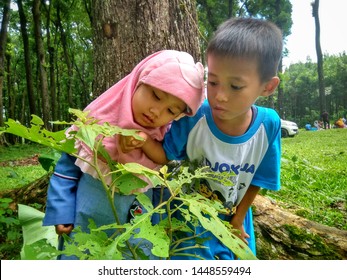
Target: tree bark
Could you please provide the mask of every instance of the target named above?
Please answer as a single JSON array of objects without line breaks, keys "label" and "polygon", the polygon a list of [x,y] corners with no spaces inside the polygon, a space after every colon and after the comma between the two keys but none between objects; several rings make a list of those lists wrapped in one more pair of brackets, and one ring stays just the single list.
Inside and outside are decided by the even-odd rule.
[{"label": "tree bark", "polygon": [[68,76],[67,77],[67,98],[68,104],[70,108],[73,108],[75,103],[74,104],[72,93],[72,87],[73,69],[69,53],[68,47],[67,36],[66,32],[63,27],[62,23],[61,14],[60,16],[61,10],[60,8],[61,2],[59,1],[58,0],[56,14],[57,12],[57,18],[56,23],[58,28],[60,32],[61,41],[63,49],[64,58],[67,69]]},{"label": "tree bark", "polygon": [[36,46],[36,50],[38,62],[40,85],[42,101],[42,111],[43,115],[42,118],[44,122],[46,129],[50,129],[49,121],[51,121],[50,107],[50,103],[48,89],[48,85],[46,68],[45,55],[45,51],[41,34],[41,23],[40,8],[41,0],[34,0],[32,9],[34,22],[34,29]]},{"label": "tree bark", "polygon": [[269,199],[262,196],[258,195],[254,202],[255,209],[254,212],[254,223],[256,231],[257,243],[257,258],[264,259],[315,260],[332,260],[347,259],[347,231],[341,230],[327,226],[308,220],[284,210],[274,203]]},{"label": "tree bark", "polygon": [[3,85],[5,73],[4,66],[5,68],[5,59],[6,45],[8,28],[10,13],[10,0],[5,0],[7,1],[3,1],[3,10],[1,26],[0,35],[0,113],[0,126],[4,126],[3,111]]},{"label": "tree bark", "polygon": [[327,108],[326,108],[325,87],[324,81],[323,62],[323,57],[320,42],[320,30],[319,9],[319,0],[315,0],[315,1],[311,3],[312,7],[312,13],[313,17],[314,17],[316,30],[315,31],[315,41],[317,57],[317,65],[319,89],[320,105],[320,110],[322,114]]},{"label": "tree bark", "polygon": [[156,51],[166,49],[174,49],[188,52],[196,59],[200,60],[200,56],[198,36],[198,27],[196,11],[196,4],[194,0],[167,0],[159,1],[155,0],[139,1],[125,0],[119,1],[107,0],[94,0],[93,7],[94,53],[94,87],[93,91],[94,97],[99,95],[130,72],[137,63],[150,54]]},{"label": "tree bark", "polygon": [[27,20],[24,11],[23,7],[22,0],[17,0],[18,11],[19,13],[20,19],[21,33],[23,42],[24,54],[26,84],[27,88],[27,93],[29,105],[29,115],[36,114],[37,114],[36,109],[35,98],[33,86],[32,70],[30,60],[30,52],[29,41],[27,31]]},{"label": "tree bark", "polygon": [[38,204],[42,205],[42,212],[47,201],[46,200],[47,192],[49,179],[52,173],[47,173],[38,179],[20,188],[2,191],[0,194],[0,198],[11,198],[12,200],[10,207],[13,210],[17,210],[17,205],[20,204],[29,205],[34,204]]}]

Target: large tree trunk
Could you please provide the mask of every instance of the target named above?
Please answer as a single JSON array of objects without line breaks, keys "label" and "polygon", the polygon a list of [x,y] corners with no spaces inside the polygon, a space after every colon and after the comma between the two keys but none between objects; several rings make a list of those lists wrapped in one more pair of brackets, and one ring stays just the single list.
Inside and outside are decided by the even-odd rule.
[{"label": "large tree trunk", "polygon": [[94,52],[94,86],[93,93],[95,97],[99,95],[130,72],[137,63],[148,55],[156,51],[164,49],[174,49],[188,52],[196,59],[200,59],[198,36],[198,29],[195,0],[164,0],[160,1],[154,0],[142,1],[122,0],[124,1],[102,0],[95,0],[93,3],[93,8]]},{"label": "large tree trunk", "polygon": [[331,259],[335,260],[342,259],[347,259],[347,231],[341,230],[316,223],[308,220],[284,210],[267,198],[258,195],[254,202],[255,209],[254,214],[254,222],[257,235],[257,256],[261,259],[274,259],[317,260],[322,259],[327,260]]}]

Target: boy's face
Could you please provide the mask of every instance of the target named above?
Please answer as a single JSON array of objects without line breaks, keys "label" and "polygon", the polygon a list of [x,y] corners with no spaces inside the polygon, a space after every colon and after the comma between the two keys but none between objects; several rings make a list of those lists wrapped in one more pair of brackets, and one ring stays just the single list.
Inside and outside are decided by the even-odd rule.
[{"label": "boy's face", "polygon": [[248,118],[251,107],[259,96],[269,96],[274,90],[269,91],[268,83],[261,82],[258,72],[258,66],[256,61],[252,59],[226,57],[222,56],[217,56],[209,54],[207,61],[208,67],[207,90],[208,100],[215,120],[223,122],[235,122],[235,124],[240,123],[240,124]]},{"label": "boy's face", "polygon": [[165,125],[172,121],[185,111],[186,105],[183,101],[176,97],[153,87],[145,84],[141,84],[136,90],[133,97],[132,102],[132,107],[133,115],[135,122],[141,126],[148,128],[160,127]]}]

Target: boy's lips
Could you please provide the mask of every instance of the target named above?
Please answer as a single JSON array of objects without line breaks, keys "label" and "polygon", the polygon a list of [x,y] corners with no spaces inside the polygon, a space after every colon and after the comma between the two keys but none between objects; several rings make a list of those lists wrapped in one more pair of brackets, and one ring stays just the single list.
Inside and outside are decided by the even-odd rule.
[{"label": "boy's lips", "polygon": [[213,110],[221,112],[228,111],[223,107],[218,105],[214,105],[216,106],[213,106]]}]

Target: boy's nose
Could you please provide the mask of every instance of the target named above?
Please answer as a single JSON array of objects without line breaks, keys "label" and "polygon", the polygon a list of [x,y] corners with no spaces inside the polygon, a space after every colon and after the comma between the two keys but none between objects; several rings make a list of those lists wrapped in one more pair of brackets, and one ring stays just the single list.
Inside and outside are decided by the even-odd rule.
[{"label": "boy's nose", "polygon": [[222,90],[224,89],[220,87],[216,92],[215,98],[220,102],[225,102],[229,99],[227,99],[227,93],[226,95],[225,90]]}]

